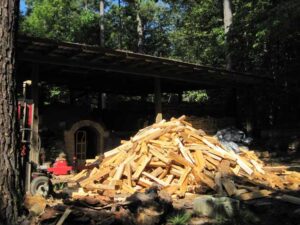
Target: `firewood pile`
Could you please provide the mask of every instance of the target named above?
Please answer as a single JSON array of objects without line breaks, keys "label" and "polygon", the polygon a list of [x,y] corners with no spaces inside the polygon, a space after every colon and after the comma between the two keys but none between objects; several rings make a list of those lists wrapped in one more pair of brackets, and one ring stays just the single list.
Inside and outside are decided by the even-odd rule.
[{"label": "firewood pile", "polygon": [[88,160],[88,164],[99,164],[92,169],[85,169],[70,179],[79,183],[81,188],[79,192],[75,192],[72,196],[93,195],[101,194],[111,196],[122,193],[131,194],[144,191],[155,184],[174,197],[183,197],[190,194],[211,192],[234,197],[244,200],[267,196],[278,190],[299,190],[300,178],[299,173],[287,171],[281,168],[266,167],[262,161],[258,159],[254,152],[241,148],[241,153],[237,154],[227,149],[215,138],[207,135],[201,130],[194,129],[191,124],[185,121],[185,116],[167,121],[163,120],[141,130],[129,140],[123,142],[119,147],[104,153],[103,160]]}]

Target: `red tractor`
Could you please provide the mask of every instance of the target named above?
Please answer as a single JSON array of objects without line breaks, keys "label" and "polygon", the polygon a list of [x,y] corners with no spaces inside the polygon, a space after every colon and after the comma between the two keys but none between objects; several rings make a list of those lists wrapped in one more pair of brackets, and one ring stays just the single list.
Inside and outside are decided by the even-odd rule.
[{"label": "red tractor", "polygon": [[49,167],[49,164],[44,164],[36,168],[37,172],[35,172],[31,173],[31,179],[30,186],[29,190],[32,195],[39,194],[43,196],[47,196],[51,190],[51,189],[53,185],[50,178],[54,175],[55,176],[67,175],[68,174],[73,170],[72,166],[68,166],[67,161],[65,158],[65,154],[63,153],[62,152],[56,160],[52,167]]}]

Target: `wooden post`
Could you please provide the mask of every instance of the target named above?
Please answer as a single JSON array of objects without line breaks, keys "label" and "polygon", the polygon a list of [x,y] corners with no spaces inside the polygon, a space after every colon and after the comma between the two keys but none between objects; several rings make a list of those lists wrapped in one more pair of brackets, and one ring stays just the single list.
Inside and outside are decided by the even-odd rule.
[{"label": "wooden post", "polygon": [[103,106],[102,99],[103,101],[102,97],[102,93],[98,93],[97,103],[98,107],[98,110],[102,110],[102,104]]},{"label": "wooden post", "polygon": [[230,102],[230,108],[232,108],[228,110],[231,110],[231,116],[233,116],[235,120],[235,124],[237,127],[241,127],[242,123],[241,123],[239,115],[240,113],[239,114],[238,101],[238,92],[237,88],[233,88],[231,91]]},{"label": "wooden post", "polygon": [[39,147],[40,143],[39,136],[39,112],[38,108],[39,100],[39,89],[38,85],[39,77],[39,66],[38,64],[34,64],[32,70],[32,75],[31,73],[32,79],[32,93],[31,91],[34,106],[33,110],[32,129],[31,138],[30,149],[29,160],[33,162],[38,164],[39,162]]},{"label": "wooden post", "polygon": [[158,122],[162,120],[162,111],[161,94],[161,82],[160,78],[155,78],[154,91],[154,95],[155,111],[155,116],[156,114],[155,122]]},{"label": "wooden post", "polygon": [[181,104],[183,100],[182,95],[184,94],[182,93],[184,92],[180,91],[176,94],[178,94],[178,103]]},{"label": "wooden post", "polygon": [[246,120],[246,130],[248,134],[252,136],[256,134],[256,108],[255,97],[252,92],[254,90],[247,89],[247,93],[246,91],[247,96],[248,114]]}]

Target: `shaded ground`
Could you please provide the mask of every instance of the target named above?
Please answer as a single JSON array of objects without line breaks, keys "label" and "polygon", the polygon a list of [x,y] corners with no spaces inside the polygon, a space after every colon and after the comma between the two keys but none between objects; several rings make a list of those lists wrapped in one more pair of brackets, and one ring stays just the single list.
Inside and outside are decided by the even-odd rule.
[{"label": "shaded ground", "polygon": [[[240,202],[240,208],[237,214],[229,220],[221,215],[214,218],[208,218],[197,214],[193,209],[193,197],[186,197],[188,198],[173,201],[174,209],[170,208],[162,202],[159,202],[160,207],[152,204],[147,206],[143,203],[139,202],[134,202],[130,205],[126,204],[107,204],[103,206],[89,204],[79,201],[71,201],[67,199],[62,202],[61,200],[54,200],[50,201],[52,206],[48,206],[42,216],[29,218],[25,224],[31,224],[52,225],[56,224],[63,213],[69,208],[72,210],[71,214],[67,217],[63,224],[68,225],[78,224],[89,225],[99,224],[103,225],[118,224],[122,225],[139,224],[144,224],[148,225],[155,224],[175,224],[179,225],[184,224],[196,225],[205,224],[213,224],[218,225],[222,224],[251,225],[272,225],[276,224],[289,225],[294,225],[299,224],[300,218],[300,209],[299,205],[289,203],[279,200],[271,198],[265,198],[253,200],[245,202]],[[188,222],[180,223],[180,218],[187,214],[190,215]],[[179,223],[171,219],[176,216],[179,217]],[[300,196],[300,192],[288,193],[296,196]]]},{"label": "shaded ground", "polygon": [[[116,204],[113,200],[105,197],[98,199],[99,201],[90,202],[82,201],[73,201],[68,198],[66,194],[60,193],[47,200],[47,206],[44,212],[40,215],[30,211],[27,217],[21,219],[23,225],[33,225],[37,224],[46,225],[55,225],[59,220],[68,207],[72,210],[70,214],[65,220],[63,224],[68,225],[79,224],[86,225],[100,225],[121,224],[119,225],[142,224],[148,225],[155,224],[172,224],[176,225],[191,224],[189,225],[211,224],[220,225],[220,224],[251,225],[272,225],[276,224],[287,225],[295,225],[299,224],[300,218],[300,206],[277,199],[273,197],[240,202],[240,208],[233,218],[227,219],[221,215],[214,218],[210,218],[199,215],[193,209],[193,201],[196,195],[189,195],[182,199],[175,200],[171,203],[170,199],[165,196],[158,196],[150,192],[150,204],[146,203],[142,200],[134,201],[130,203],[126,202]],[[269,165],[275,166],[284,165],[288,167],[288,170],[295,171],[300,171],[300,161],[298,155],[262,154],[260,158]],[[284,193],[294,196],[300,197],[300,191]],[[169,203],[172,204],[171,208]]]}]

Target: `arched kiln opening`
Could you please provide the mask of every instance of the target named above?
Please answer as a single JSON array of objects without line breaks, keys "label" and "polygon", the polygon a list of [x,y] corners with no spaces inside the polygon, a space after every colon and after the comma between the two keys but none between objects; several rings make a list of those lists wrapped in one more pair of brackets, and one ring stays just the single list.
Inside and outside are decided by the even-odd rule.
[{"label": "arched kiln opening", "polygon": [[76,166],[78,170],[83,167],[86,159],[96,158],[94,157],[103,153],[104,139],[105,132],[102,126],[98,123],[93,121],[87,120],[83,120],[75,123],[72,126],[68,131],[65,131],[65,147],[68,158],[70,162],[74,162],[74,159],[76,159]]}]

